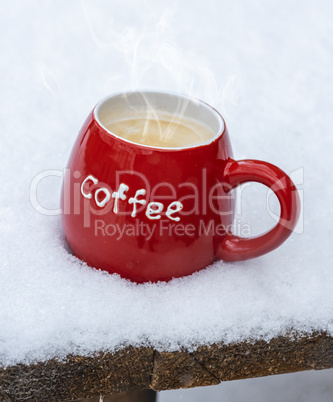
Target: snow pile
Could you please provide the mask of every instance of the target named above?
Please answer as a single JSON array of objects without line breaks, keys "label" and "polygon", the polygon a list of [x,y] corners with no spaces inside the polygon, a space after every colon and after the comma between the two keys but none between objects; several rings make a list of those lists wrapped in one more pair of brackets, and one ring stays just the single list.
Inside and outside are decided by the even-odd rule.
[{"label": "snow pile", "polygon": [[[329,18],[332,7],[328,2],[307,3],[297,0],[284,4],[238,0],[229,4],[213,1],[204,4],[185,1],[178,4],[171,2],[96,2],[60,1],[43,3],[38,0],[27,3],[13,1],[2,6],[0,18],[1,81],[0,120],[1,177],[0,220],[0,364],[5,365],[64,356],[69,353],[89,353],[103,349],[112,350],[127,344],[148,345],[169,350],[218,341],[229,342],[252,338],[269,339],[291,328],[301,331],[326,330],[333,334],[332,205],[333,190],[331,184],[333,138],[331,134],[332,120],[332,30]],[[37,189],[38,201],[46,208],[57,210],[59,206],[61,175],[80,126],[95,103],[107,94],[134,87],[177,90],[198,96],[222,111],[226,117],[236,158],[267,159],[292,175],[304,197],[304,217],[295,234],[280,248],[268,255],[248,262],[228,264],[219,262],[192,276],[167,283],[137,285],[86,267],[69,253],[64,240],[58,215],[46,216],[37,212],[29,202],[29,188],[34,176],[52,168],[54,175],[41,181]],[[275,222],[266,210],[266,189],[257,185],[244,189],[239,219],[250,225],[254,235],[272,226]]]}]

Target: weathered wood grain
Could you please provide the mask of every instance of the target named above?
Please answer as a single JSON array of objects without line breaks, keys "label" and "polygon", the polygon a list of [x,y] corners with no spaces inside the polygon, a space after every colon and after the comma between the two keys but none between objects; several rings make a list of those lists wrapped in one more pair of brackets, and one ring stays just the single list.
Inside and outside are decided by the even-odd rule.
[{"label": "weathered wood grain", "polygon": [[193,351],[182,350],[173,352],[158,352],[149,347],[126,347],[113,353],[100,352],[93,356],[69,356],[63,362],[56,359],[29,365],[21,364],[4,369],[0,367],[0,401],[53,401],[74,400],[124,392],[125,391],[151,389],[158,391],[172,389],[211,385],[224,381],[315,369],[333,368],[333,337],[319,331],[310,336],[280,336],[268,342],[259,340],[226,345],[222,343],[198,347]]}]

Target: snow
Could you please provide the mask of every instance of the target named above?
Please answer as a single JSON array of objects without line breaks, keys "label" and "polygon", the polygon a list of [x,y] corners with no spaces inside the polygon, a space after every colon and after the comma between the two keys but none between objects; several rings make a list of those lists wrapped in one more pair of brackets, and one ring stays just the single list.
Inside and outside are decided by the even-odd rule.
[{"label": "snow", "polygon": [[[331,134],[332,120],[332,62],[333,30],[330,19],[333,7],[328,1],[304,2],[300,0],[277,2],[236,0],[232,2],[148,1],[54,1],[3,2],[0,16],[1,87],[0,110],[1,187],[0,208],[0,364],[4,366],[47,359],[54,356],[61,358],[70,353],[90,354],[98,350],[114,350],[125,345],[151,345],[158,349],[176,350],[218,341],[235,342],[245,339],[269,339],[290,329],[306,333],[323,329],[333,334],[332,210],[331,203],[333,193],[331,182],[333,138]],[[138,285],[88,267],[72,256],[65,243],[58,213],[62,173],[78,131],[95,103],[109,93],[138,88],[172,90],[197,96],[221,110],[226,119],[236,158],[262,159],[278,165],[295,179],[304,202],[304,214],[294,234],[283,246],[266,256],[241,263],[217,263],[194,275],[167,283]],[[274,225],[274,220],[266,209],[267,190],[258,184],[243,188],[241,201],[237,208],[239,223],[250,224],[252,234],[258,234]],[[43,177],[36,189],[39,205],[56,211],[50,216],[35,210],[33,200],[36,177]],[[270,210],[277,213],[276,199],[270,196]]]}]

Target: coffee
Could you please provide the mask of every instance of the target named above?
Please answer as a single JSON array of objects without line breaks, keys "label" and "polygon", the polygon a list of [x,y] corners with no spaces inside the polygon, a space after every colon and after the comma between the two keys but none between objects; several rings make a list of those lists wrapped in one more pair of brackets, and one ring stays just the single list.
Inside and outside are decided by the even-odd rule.
[{"label": "coffee", "polygon": [[166,113],[157,115],[156,113],[146,113],[134,117],[117,120],[106,125],[106,128],[113,133],[127,140],[140,144],[150,146],[172,148],[193,146],[205,143],[213,138],[215,134],[209,127],[193,119],[171,115]]}]

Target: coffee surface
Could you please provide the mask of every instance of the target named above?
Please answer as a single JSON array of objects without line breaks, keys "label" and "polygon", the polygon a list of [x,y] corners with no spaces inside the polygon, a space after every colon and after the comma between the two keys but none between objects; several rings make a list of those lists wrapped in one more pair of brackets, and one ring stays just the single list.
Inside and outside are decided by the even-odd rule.
[{"label": "coffee surface", "polygon": [[106,127],[111,132],[125,139],[136,143],[150,146],[171,148],[174,147],[184,147],[198,145],[207,142],[215,136],[215,133],[207,126],[197,121],[187,118],[170,115],[170,116],[165,115],[160,117],[154,117],[141,116],[134,118],[123,119],[109,123]]}]

